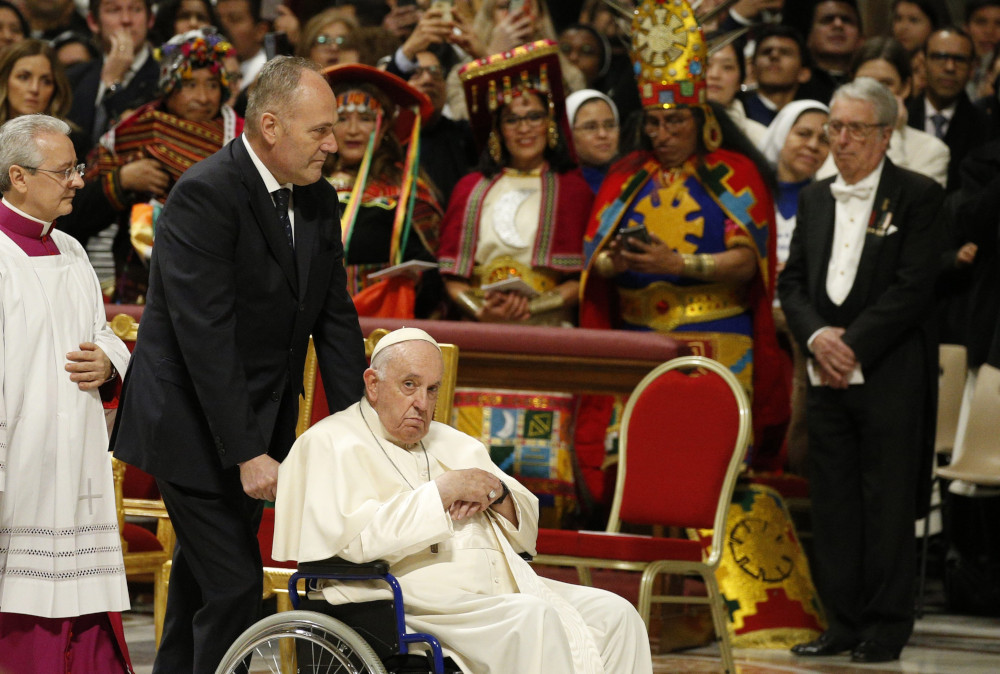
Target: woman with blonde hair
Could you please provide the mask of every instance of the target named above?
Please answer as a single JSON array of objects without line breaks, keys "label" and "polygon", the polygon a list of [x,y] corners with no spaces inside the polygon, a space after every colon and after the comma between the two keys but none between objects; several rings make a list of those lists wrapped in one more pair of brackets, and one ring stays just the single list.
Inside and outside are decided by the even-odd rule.
[{"label": "woman with blonde hair", "polygon": [[302,31],[296,49],[295,55],[312,60],[324,68],[340,64],[363,62],[361,45],[358,39],[360,27],[357,21],[341,7],[331,7],[313,16],[306,24]]}]

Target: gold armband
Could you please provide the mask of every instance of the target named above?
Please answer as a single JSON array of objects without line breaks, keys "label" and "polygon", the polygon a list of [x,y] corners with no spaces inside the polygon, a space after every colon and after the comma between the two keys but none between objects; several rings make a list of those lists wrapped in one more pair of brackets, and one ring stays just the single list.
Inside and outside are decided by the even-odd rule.
[{"label": "gold armband", "polygon": [[530,300],[528,306],[530,315],[536,315],[558,309],[564,306],[564,298],[556,291],[548,291]]},{"label": "gold armband", "polygon": [[455,299],[456,303],[462,310],[473,318],[478,318],[479,311],[484,307],[484,301],[476,296],[476,291],[472,288],[461,291]]},{"label": "gold armband", "polygon": [[683,265],[682,276],[689,277],[695,276],[707,281],[713,276],[716,268],[716,261],[713,254],[700,254],[696,255],[688,254],[682,254]]}]

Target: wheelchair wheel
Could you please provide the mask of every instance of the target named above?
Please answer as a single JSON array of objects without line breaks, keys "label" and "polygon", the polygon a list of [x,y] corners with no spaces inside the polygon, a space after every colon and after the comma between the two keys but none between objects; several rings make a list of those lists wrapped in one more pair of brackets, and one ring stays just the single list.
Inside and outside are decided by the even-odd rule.
[{"label": "wheelchair wheel", "polygon": [[215,674],[304,674],[308,673],[355,674],[386,674],[386,670],[367,642],[354,630],[342,622],[329,616],[307,611],[289,611],[269,616],[247,629],[229,648]]}]

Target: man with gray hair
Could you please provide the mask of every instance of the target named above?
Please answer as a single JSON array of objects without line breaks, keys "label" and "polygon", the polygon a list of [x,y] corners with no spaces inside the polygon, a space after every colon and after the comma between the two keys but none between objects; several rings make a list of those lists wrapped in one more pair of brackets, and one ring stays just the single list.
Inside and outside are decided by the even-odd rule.
[{"label": "man with gray hair", "polygon": [[929,479],[937,380],[937,340],[930,319],[941,232],[939,220],[943,191],[933,180],[893,165],[885,156],[897,110],[895,97],[882,85],[871,78],[859,78],[834,92],[827,130],[838,175],[803,189],[788,262],[778,281],[780,299],[793,334],[810,357],[807,417],[809,440],[808,458],[814,538],[816,583],[830,626],[817,640],[793,647],[793,653],[805,656],[831,655],[851,649],[854,662],[895,661],[913,630],[915,521],[921,483]]},{"label": "man with gray hair", "polygon": [[336,118],[334,95],[315,64],[304,59],[279,57],[264,65],[249,99],[244,135],[186,171],[174,186],[159,217],[146,304],[131,365],[123,384],[122,403],[112,440],[116,456],[154,475],[177,534],[163,634],[153,672],[172,674],[214,672],[229,645],[257,618],[261,610],[262,564],[256,534],[265,502],[274,498],[279,465],[294,440],[306,352],[312,334],[331,413],[355,403],[361,395],[365,356],[357,315],[347,289],[336,192],[320,177],[325,158],[338,148],[332,131]]},{"label": "man with gray hair", "polygon": [[129,607],[101,396],[113,397],[117,372],[126,370],[129,350],[107,325],[99,283],[82,247],[70,236],[53,228],[53,221],[71,211],[74,193],[84,184],[66,122],[43,115],[23,115],[0,127],[0,364],[0,671],[24,674],[56,672],[129,672],[119,613]]},{"label": "man with gray hair", "polygon": [[[443,374],[442,358],[435,339],[421,329],[403,328],[382,337],[372,354],[372,367],[364,372],[365,397],[351,407],[314,425],[299,438],[279,472],[273,557],[280,560],[315,561],[337,556],[358,564],[384,558],[403,587],[407,628],[435,636],[463,672],[537,673],[554,672],[651,674],[652,664],[645,626],[636,609],[625,599],[602,590],[541,579],[517,553],[534,553],[538,526],[538,502],[533,494],[493,464],[483,443],[432,419]],[[371,599],[374,585],[330,583],[321,591],[330,603]]]}]

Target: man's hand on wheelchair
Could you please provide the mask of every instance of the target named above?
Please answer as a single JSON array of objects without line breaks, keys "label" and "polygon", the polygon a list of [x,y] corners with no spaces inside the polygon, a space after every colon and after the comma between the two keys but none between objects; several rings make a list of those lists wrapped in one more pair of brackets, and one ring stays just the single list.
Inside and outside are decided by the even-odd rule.
[{"label": "man's hand on wheelchair", "polygon": [[268,501],[275,500],[279,463],[269,456],[264,454],[239,464],[241,483],[245,493],[252,498]]},{"label": "man's hand on wheelchair", "polygon": [[448,471],[435,480],[443,505],[453,520],[460,520],[486,510],[492,501],[489,493],[493,492],[494,498],[502,492],[502,482],[494,475],[477,467],[459,470]]}]

